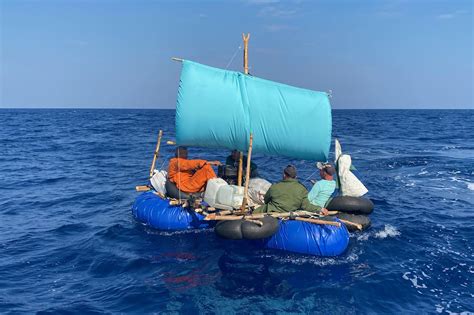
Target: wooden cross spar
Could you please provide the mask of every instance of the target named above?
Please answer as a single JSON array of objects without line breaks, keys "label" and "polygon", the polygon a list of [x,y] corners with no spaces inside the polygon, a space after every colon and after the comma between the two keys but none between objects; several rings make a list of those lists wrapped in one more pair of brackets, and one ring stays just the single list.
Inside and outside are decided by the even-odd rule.
[{"label": "wooden cross spar", "polygon": [[[263,218],[266,214],[278,218],[288,218],[291,216],[296,216],[296,220],[308,222],[318,224],[326,224],[331,225],[340,226],[340,224],[333,224],[339,222],[334,222],[309,218],[303,218],[300,216],[314,216],[315,214],[311,212],[305,211],[296,211],[292,213],[288,212],[282,213],[275,212],[271,212],[264,214],[240,215],[234,215],[229,211],[225,211],[218,213],[213,213],[206,216],[204,220],[214,220],[218,221],[227,220],[239,220],[243,218],[253,220]],[[358,230],[362,230],[363,228],[361,224],[356,223],[346,220],[337,218],[337,219],[345,224],[356,227]],[[338,211],[328,211],[328,215],[335,215],[339,213]]]},{"label": "wooden cross spar", "polygon": [[204,220],[215,220],[219,221],[226,220],[239,220],[243,219],[252,220],[260,219],[267,215],[277,218],[288,218],[294,216],[296,216],[295,220],[324,225],[330,225],[340,227],[341,225],[339,222],[322,220],[318,219],[310,218],[303,218],[300,216],[307,216],[314,215],[314,213],[305,211],[297,211],[292,213],[288,212],[284,213],[277,213],[279,212],[257,214],[249,215],[224,215],[210,214],[206,216]]}]

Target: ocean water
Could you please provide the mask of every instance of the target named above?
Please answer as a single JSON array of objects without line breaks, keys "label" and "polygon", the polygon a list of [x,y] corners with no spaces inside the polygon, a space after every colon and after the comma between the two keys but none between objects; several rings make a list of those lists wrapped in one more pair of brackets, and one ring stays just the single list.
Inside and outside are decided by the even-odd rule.
[{"label": "ocean water", "polygon": [[[151,230],[137,223],[132,217],[130,208],[137,195],[135,185],[145,184],[151,161],[158,130],[163,128],[165,141],[174,139],[174,110],[10,110],[2,109],[0,117],[0,313],[171,313],[308,313],[341,314],[377,313],[451,313],[473,314],[474,305],[474,110],[386,110],[335,110],[333,114],[334,136],[340,139],[345,153],[350,153],[376,207],[372,215],[373,227],[361,233],[352,234],[347,252],[340,257],[320,258],[272,250],[252,251],[239,243],[219,239],[209,230],[171,233]],[[297,167],[300,179],[316,178],[313,163],[255,155],[261,174],[273,181],[279,180],[283,166],[293,162]],[[227,151],[192,148],[190,156],[223,160]],[[173,147],[162,145],[161,158],[172,156]],[[158,165],[166,165],[166,159],[160,159]]]}]

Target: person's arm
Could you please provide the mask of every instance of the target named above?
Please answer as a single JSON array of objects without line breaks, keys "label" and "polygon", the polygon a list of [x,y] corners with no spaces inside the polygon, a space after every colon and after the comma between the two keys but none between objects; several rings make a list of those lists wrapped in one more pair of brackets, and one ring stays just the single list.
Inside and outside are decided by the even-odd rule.
[{"label": "person's arm", "polygon": [[301,208],[306,211],[315,212],[321,212],[322,208],[319,206],[313,204],[308,200],[307,196],[305,196],[302,201],[302,203]]},{"label": "person's arm", "polygon": [[206,160],[191,160],[179,159],[179,163],[178,161],[176,164],[180,171],[190,171],[198,169],[204,166],[207,162]]},{"label": "person's arm", "polygon": [[206,164],[218,166],[221,165],[221,162],[216,160],[217,161],[207,161]]},{"label": "person's arm", "polygon": [[267,191],[264,197],[264,203],[267,204],[271,201],[272,197],[272,190],[273,184]]},{"label": "person's arm", "polygon": [[313,205],[308,199],[308,193],[305,187],[300,183],[301,184],[301,188],[300,192],[301,196],[301,206],[300,206],[303,210],[313,212],[319,212],[321,211],[321,207],[316,205]]}]

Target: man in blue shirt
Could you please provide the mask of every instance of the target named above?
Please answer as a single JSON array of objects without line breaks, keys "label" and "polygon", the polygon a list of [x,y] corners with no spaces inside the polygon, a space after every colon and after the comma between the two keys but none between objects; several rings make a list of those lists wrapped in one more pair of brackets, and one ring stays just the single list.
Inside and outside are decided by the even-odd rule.
[{"label": "man in blue shirt", "polygon": [[336,183],[333,177],[336,172],[335,168],[331,164],[327,163],[320,166],[320,175],[322,179],[315,183],[308,195],[308,199],[311,204],[321,207],[322,209],[321,214],[327,214],[327,209],[325,209],[326,204],[329,199],[333,193],[336,187]]}]

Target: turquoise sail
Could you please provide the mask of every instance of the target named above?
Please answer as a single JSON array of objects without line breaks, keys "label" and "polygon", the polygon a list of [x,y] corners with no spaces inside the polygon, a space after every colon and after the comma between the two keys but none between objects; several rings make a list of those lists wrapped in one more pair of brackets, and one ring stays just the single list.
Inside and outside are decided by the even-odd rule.
[{"label": "turquoise sail", "polygon": [[237,149],[245,152],[248,148],[249,134],[253,133],[253,152],[308,160],[327,161],[330,146],[332,123],[330,102],[327,93],[308,90],[266,80],[237,72],[223,70],[184,60],[179,85],[176,110],[176,141],[178,145],[217,148]]}]

